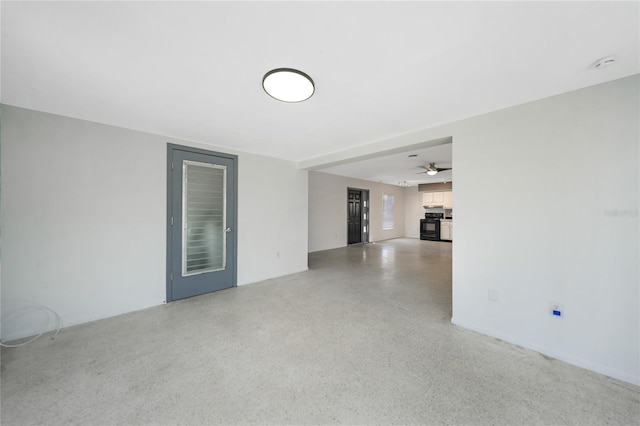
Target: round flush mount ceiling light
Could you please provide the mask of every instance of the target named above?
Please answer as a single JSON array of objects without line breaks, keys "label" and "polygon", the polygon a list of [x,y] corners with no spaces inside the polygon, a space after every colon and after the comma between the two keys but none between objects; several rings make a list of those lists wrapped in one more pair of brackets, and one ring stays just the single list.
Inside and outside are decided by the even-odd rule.
[{"label": "round flush mount ceiling light", "polygon": [[275,99],[286,102],[300,102],[309,99],[313,94],[315,90],[314,82],[308,75],[301,71],[289,68],[279,68],[267,72],[263,78],[262,84],[265,92]]}]

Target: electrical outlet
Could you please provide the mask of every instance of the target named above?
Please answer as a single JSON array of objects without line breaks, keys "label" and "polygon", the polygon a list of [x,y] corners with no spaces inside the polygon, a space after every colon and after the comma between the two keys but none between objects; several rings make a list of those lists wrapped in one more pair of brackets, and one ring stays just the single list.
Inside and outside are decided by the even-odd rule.
[{"label": "electrical outlet", "polygon": [[564,305],[559,303],[554,302],[550,302],[549,307],[549,312],[551,316],[558,318],[564,318],[565,314]]}]

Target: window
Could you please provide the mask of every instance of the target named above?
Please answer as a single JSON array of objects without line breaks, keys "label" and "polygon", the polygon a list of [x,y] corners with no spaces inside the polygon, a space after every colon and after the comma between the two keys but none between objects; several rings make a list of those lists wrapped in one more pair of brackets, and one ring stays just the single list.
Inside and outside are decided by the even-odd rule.
[{"label": "window", "polygon": [[383,194],[382,223],[382,230],[390,230],[394,229],[395,221],[395,198],[394,194]]},{"label": "window", "polygon": [[182,273],[183,277],[206,272],[224,270],[226,266],[226,199],[226,188],[227,170],[226,166],[184,160],[183,175],[182,205],[183,213]]}]

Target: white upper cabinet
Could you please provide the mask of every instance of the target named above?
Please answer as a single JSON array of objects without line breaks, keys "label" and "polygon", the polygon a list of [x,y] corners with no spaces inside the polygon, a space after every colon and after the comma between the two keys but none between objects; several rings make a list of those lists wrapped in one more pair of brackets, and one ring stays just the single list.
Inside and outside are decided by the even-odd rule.
[{"label": "white upper cabinet", "polygon": [[435,206],[447,208],[452,208],[452,191],[442,191],[438,192],[427,192],[423,193],[423,206]]},{"label": "white upper cabinet", "polygon": [[432,195],[433,202],[437,204],[443,204],[444,202],[444,192],[433,192]]},{"label": "white upper cabinet", "polygon": [[452,209],[453,207],[453,200],[452,191],[446,191],[442,194],[444,194],[444,208],[448,209]]},{"label": "white upper cabinet", "polygon": [[444,197],[443,192],[427,192],[423,193],[423,206],[437,205],[442,206],[444,202]]}]

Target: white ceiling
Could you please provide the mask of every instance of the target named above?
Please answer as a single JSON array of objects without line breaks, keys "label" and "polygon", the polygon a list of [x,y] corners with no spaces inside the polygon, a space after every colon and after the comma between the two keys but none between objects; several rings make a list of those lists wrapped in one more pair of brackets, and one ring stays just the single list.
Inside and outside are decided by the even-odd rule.
[{"label": "white ceiling", "polygon": [[[295,161],[301,161],[440,124],[639,73],[639,2],[151,2],[2,2],[2,58],[1,99],[3,103]],[[295,67],[309,74],[316,82],[316,93],[308,101],[294,104],[278,102],[264,93],[260,83],[265,72],[278,67]],[[383,165],[400,164],[400,154],[383,162],[368,161],[377,174],[366,175],[372,180],[410,180],[410,173],[390,178]],[[617,57],[616,65],[596,71],[594,61],[610,54]],[[401,164],[402,169],[440,159],[425,153],[419,160]],[[346,174],[344,166],[333,171]]]},{"label": "white ceiling", "polygon": [[[447,143],[440,144],[435,146],[401,152],[349,163],[320,169],[321,172],[395,185],[405,181],[409,186],[414,187],[421,183],[431,183],[452,182],[454,170],[442,171],[433,176],[427,175],[421,166],[426,167],[432,162],[439,168],[452,168],[452,147],[451,138],[448,138]],[[408,155],[416,155],[411,157]]]}]

